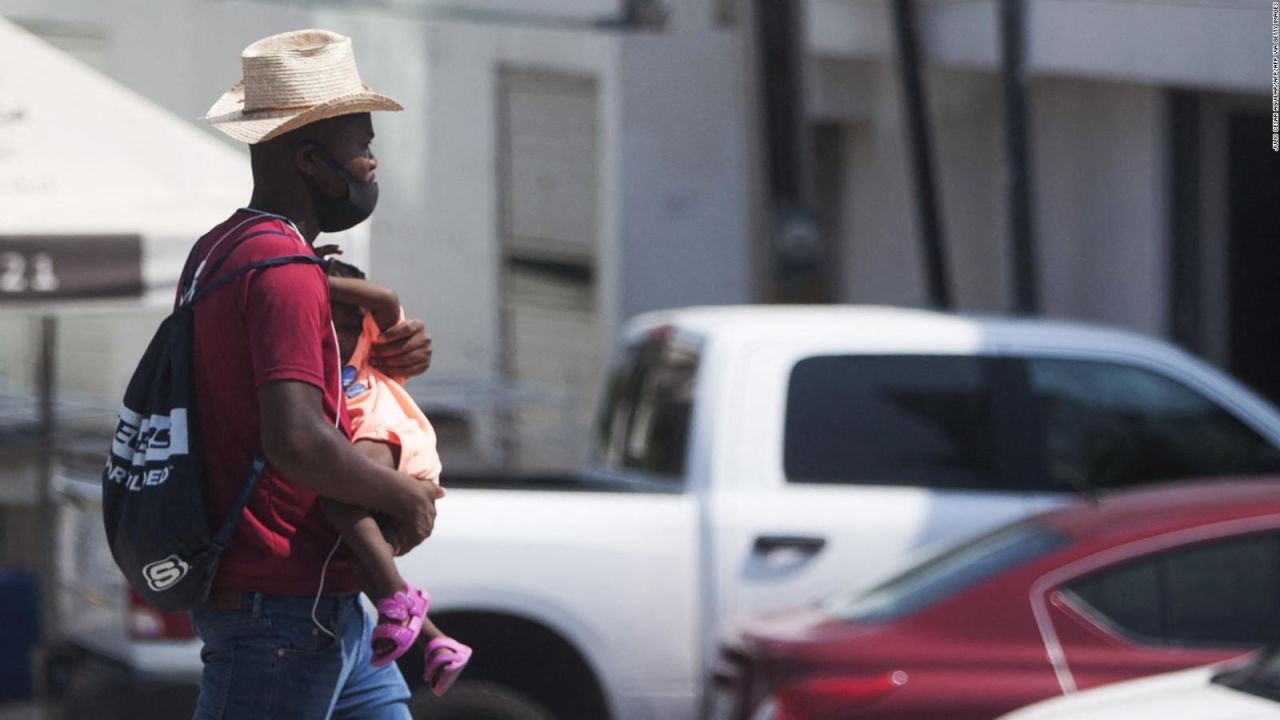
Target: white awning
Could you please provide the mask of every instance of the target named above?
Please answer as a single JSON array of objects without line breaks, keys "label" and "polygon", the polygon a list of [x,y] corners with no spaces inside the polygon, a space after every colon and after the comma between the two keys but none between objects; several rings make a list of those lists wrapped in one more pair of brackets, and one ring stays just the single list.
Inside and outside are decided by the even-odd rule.
[{"label": "white awning", "polygon": [[[133,252],[133,264],[141,264],[141,285],[147,305],[171,304],[180,268],[193,241],[250,200],[252,184],[247,152],[223,142],[197,126],[199,120],[178,117],[0,17],[0,253],[32,255],[42,242],[57,252],[85,255],[95,237],[103,240],[94,256],[101,258],[100,272],[109,272],[111,263],[126,262],[128,254],[105,248],[106,244],[128,245],[128,238],[140,238],[141,252]],[[363,260],[367,229],[358,228],[325,241],[344,243],[350,260]],[[6,286],[12,299],[16,270],[0,261],[0,304],[5,304]],[[24,257],[28,291],[37,271],[35,258]]]},{"label": "white awning", "polygon": [[190,122],[171,115],[144,98],[11,23],[0,18],[0,237],[55,236],[140,236],[142,283],[148,297],[170,303],[179,270],[193,241],[249,199],[252,186],[247,154],[216,140]]}]

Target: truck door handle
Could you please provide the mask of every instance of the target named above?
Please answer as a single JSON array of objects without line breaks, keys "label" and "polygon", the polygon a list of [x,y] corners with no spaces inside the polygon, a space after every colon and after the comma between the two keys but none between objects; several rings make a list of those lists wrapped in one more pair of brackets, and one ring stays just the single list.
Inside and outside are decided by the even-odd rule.
[{"label": "truck door handle", "polygon": [[816,554],[825,547],[826,539],[822,537],[794,535],[763,535],[756,538],[753,549],[756,554],[766,555],[779,550],[796,550],[808,554]]}]

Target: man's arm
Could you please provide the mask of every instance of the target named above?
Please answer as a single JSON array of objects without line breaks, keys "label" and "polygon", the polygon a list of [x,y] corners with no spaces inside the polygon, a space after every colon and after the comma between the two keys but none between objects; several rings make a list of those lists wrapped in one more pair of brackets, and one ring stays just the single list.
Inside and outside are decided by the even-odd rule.
[{"label": "man's arm", "polygon": [[262,447],[267,459],[285,478],[324,497],[382,512],[394,519],[406,549],[413,547],[430,535],[435,517],[434,497],[425,483],[374,462],[355,449],[343,435],[324,417],[322,391],[309,383],[285,380],[264,383],[258,390]]},{"label": "man's arm", "polygon": [[338,302],[358,306],[371,312],[379,329],[385,331],[397,324],[400,314],[400,304],[396,293],[388,287],[362,279],[330,276],[328,280],[331,300]]}]

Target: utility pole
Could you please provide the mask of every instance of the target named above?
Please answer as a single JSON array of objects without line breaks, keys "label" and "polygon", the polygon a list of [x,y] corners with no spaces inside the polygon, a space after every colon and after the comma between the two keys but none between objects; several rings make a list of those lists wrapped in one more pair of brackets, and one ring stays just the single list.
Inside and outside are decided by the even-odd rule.
[{"label": "utility pole", "polygon": [[805,50],[803,29],[805,3],[801,0],[754,0],[754,26],[765,144],[767,205],[772,299],[787,302],[829,302],[831,280],[826,255],[826,244],[814,214],[811,172],[810,132],[805,110],[804,81]]},{"label": "utility pole", "polygon": [[40,318],[39,332],[40,364],[38,370],[38,393],[39,423],[37,508],[41,546],[38,552],[42,650],[47,649],[58,633],[57,598],[58,571],[56,561],[56,509],[54,493],[56,420],[55,391],[57,317],[48,313]]},{"label": "utility pole", "polygon": [[929,114],[927,101],[920,75],[918,34],[915,9],[913,0],[891,0],[899,58],[898,64],[905,106],[904,116],[912,165],[914,192],[918,214],[929,305],[940,310],[954,309],[946,264],[945,243],[940,215],[938,208],[939,202],[933,168],[933,150],[928,122]]},{"label": "utility pole", "polygon": [[1032,218],[1031,160],[1028,146],[1027,73],[1025,61],[1025,8],[1023,0],[1000,0],[1000,12],[1006,136],[1010,242],[1014,291],[1014,308],[1017,313],[1034,314],[1039,311],[1038,284],[1036,280],[1036,252]]}]

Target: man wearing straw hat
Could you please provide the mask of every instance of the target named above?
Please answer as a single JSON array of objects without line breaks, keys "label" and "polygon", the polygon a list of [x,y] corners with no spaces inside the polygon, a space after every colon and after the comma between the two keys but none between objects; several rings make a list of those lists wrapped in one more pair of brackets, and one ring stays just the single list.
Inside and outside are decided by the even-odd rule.
[{"label": "man wearing straw hat", "polygon": [[[256,451],[269,460],[225,551],[207,605],[192,611],[193,624],[204,643],[204,668],[196,718],[407,718],[408,689],[395,664],[372,668],[370,638],[374,617],[360,602],[352,571],[315,502],[319,495],[384,513],[393,520],[406,549],[429,536],[435,512],[430,486],[367,459],[350,445],[325,274],[319,265],[294,263],[250,271],[205,298],[195,309],[196,398],[204,447],[211,513],[226,515]],[[306,30],[272,36],[253,43],[242,54],[243,78],[215,103],[205,118],[218,130],[249,144],[254,181],[251,202],[198,241],[187,264],[198,286],[254,261],[310,253],[319,233],[346,230],[370,216],[377,199],[370,111],[400,111],[400,104],[367,88],[358,75],[350,39],[327,31]],[[418,375],[430,365],[430,341],[420,320],[392,327],[375,351],[382,370],[394,375]]]}]

